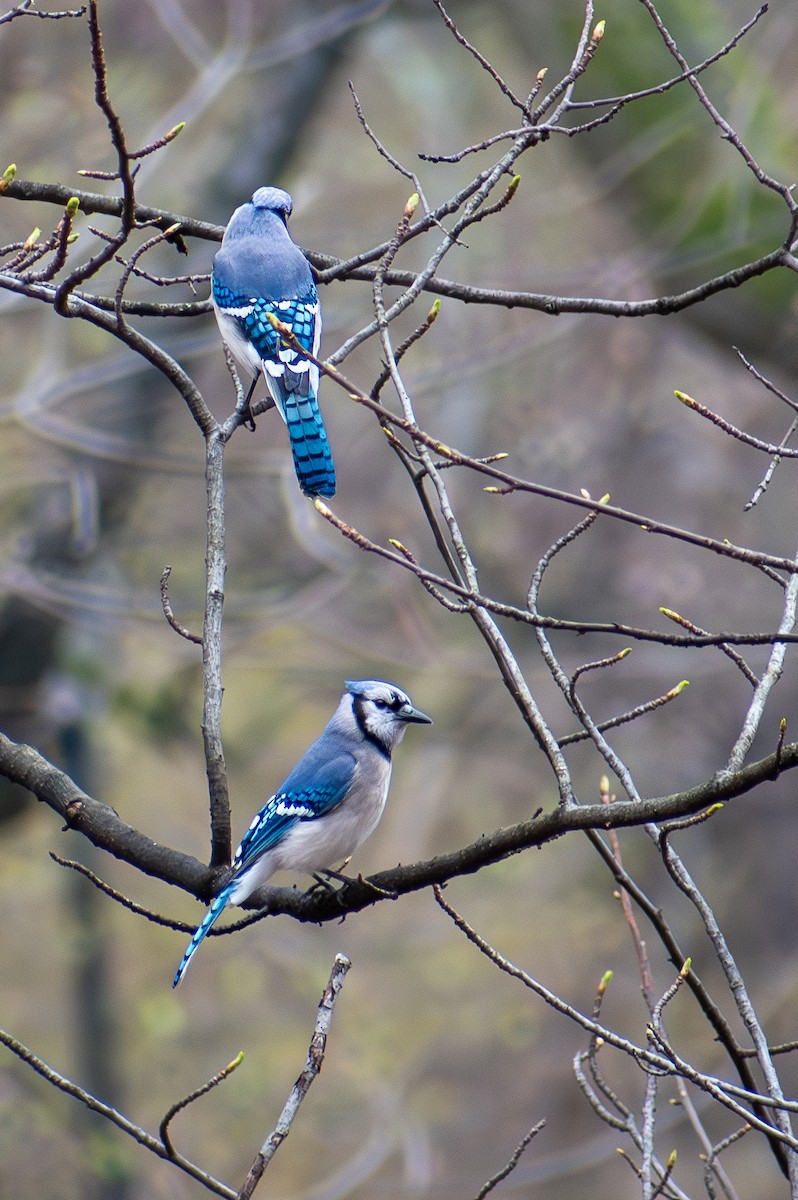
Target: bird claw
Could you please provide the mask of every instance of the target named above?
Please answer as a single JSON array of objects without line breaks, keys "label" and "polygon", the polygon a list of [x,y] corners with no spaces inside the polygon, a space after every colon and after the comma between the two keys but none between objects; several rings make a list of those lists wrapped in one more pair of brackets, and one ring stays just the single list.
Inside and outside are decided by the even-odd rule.
[{"label": "bird claw", "polygon": [[305,894],[309,896],[319,891],[324,891],[330,894],[334,894],[336,890],[327,878],[323,878],[322,875],[327,875],[332,873],[325,870],[319,873],[313,872],[312,877],[315,881],[307,890]]},{"label": "bird claw", "polygon": [[334,888],[329,880],[334,879],[343,885],[350,884],[360,884],[380,898],[398,899],[399,893],[394,891],[382,888],[371,880],[359,873],[356,879],[342,873],[341,871],[326,868],[317,873],[312,873],[315,883],[307,890],[306,895],[311,895],[318,891],[322,890],[332,895],[338,895],[341,889]]},{"label": "bird claw", "polygon": [[251,404],[260,375],[256,375],[251,384],[246,396],[237,408],[243,425],[250,431],[254,432],[256,428],[255,421],[251,408]]},{"label": "bird claw", "polygon": [[[320,885],[326,887],[331,890],[334,890],[329,881],[333,878],[342,884],[346,884],[354,882],[353,878],[342,873],[342,868],[346,866],[350,859],[346,859],[339,869],[324,868],[318,873],[314,873],[314,877]],[[320,879],[322,875],[326,878],[324,880]]]}]

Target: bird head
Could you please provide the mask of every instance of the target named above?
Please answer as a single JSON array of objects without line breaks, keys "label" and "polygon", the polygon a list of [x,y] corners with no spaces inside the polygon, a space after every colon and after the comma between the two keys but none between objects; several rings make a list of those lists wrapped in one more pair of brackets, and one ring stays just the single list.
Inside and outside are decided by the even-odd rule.
[{"label": "bird head", "polygon": [[252,196],[251,203],[255,209],[263,209],[275,212],[286,224],[292,212],[293,204],[291,196],[284,190],[270,186],[266,186],[258,189]]},{"label": "bird head", "polygon": [[363,736],[374,743],[389,756],[404,735],[408,724],[413,723],[432,724],[431,718],[413,706],[409,696],[394,683],[380,680],[361,680],[346,682],[347,695],[351,696],[352,710],[355,721]]}]

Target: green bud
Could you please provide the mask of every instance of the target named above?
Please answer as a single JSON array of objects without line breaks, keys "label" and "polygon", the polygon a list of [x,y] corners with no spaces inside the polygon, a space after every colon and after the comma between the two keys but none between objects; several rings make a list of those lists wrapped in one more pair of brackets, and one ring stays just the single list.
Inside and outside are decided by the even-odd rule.
[{"label": "green bud", "polygon": [[418,193],[413,193],[408,199],[404,209],[404,217],[409,221],[414,214],[418,206],[420,199]]}]

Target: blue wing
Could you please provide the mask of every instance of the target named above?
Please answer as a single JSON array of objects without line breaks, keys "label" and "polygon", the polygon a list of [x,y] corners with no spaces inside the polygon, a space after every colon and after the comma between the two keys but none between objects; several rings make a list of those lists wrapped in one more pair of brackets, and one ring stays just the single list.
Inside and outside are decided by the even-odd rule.
[{"label": "blue wing", "polygon": [[280,842],[297,822],[316,819],[333,810],[345,797],[354,779],[355,761],[350,753],[341,749],[331,755],[330,739],[322,737],[306,753],[287,778],[280,791],[270,798],[255,816],[234,857],[231,876],[211,904],[205,917],[192,938],[177,971],[172,986],[176,987],[184,975],[195,952],[228,903],[239,882],[241,875],[261,857]]},{"label": "blue wing", "polygon": [[313,760],[313,746],[292,772],[279,792],[272,796],[255,816],[235,855],[233,863],[234,876],[238,876],[265,853],[279,843],[294,825],[301,821],[316,819],[335,808],[344,798],[352,783],[355,761],[349,753],[343,753],[331,759],[327,758],[317,767]]},{"label": "blue wing", "polygon": [[259,297],[249,297],[221,282],[218,273],[212,275],[213,296],[219,310],[234,321],[241,335],[254,348],[262,363],[267,384],[287,427],[298,481],[305,494],[334,496],[336,483],[331,450],[317,400],[319,369],[295,350],[285,346],[280,336],[267,318],[272,315],[290,327],[299,344],[306,350],[315,354],[319,345],[321,322],[316,286],[310,281],[301,294],[293,298],[275,299]]}]

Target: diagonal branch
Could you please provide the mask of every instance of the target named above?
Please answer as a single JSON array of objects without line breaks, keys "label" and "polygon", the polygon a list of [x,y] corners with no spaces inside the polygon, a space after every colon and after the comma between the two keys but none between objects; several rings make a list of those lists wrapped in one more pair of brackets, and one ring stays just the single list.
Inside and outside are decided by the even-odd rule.
[{"label": "diagonal branch", "polygon": [[236,1192],[182,1156],[171,1153],[164,1143],[120,1113],[71,1081],[51,1067],[20,1042],[4,1031],[0,1029],[0,1042],[53,1086],[76,1099],[92,1111],[105,1118],[156,1156],[170,1162],[199,1182],[208,1190],[229,1200],[235,1200]]},{"label": "diagonal branch", "polygon": [[[565,296],[520,290],[474,286],[436,275],[424,279],[420,290],[467,303],[539,311],[551,316],[573,313],[626,317],[667,316],[690,308],[713,296],[737,287],[781,267],[790,269],[790,248],[796,232],[791,228],[781,246],[766,254],[676,294],[645,299]],[[79,200],[81,211],[118,217],[122,214],[122,199],[70,188],[63,185],[15,179],[0,190],[0,198],[43,202],[63,206],[74,196]],[[316,269],[320,283],[351,280],[373,283],[377,269],[374,260],[384,255],[388,242],[359,253],[355,260],[345,260],[319,251],[305,250],[307,258]],[[166,231],[177,222],[182,236],[221,243],[224,227],[173,212],[136,203],[136,220]],[[178,311],[172,315],[169,306],[141,305],[134,310],[155,316],[162,310],[172,316],[210,310],[208,303],[202,305],[174,306]],[[412,287],[420,277],[415,272],[393,268],[385,274],[385,285]],[[447,204],[417,223],[427,229],[451,210]],[[95,296],[94,302],[100,305],[103,299]]]},{"label": "diagonal branch", "polygon": [[310,1044],[304,1069],[296,1081],[274,1129],[263,1144],[254,1161],[238,1196],[238,1200],[249,1200],[268,1165],[290,1131],[301,1104],[322,1067],[336,1000],[351,966],[349,959],[341,953],[336,953],[329,981],[319,1003],[314,1031]]},{"label": "diagonal branch", "polygon": [[[469,874],[530,848],[542,846],[570,832],[634,826],[686,816],[716,803],[744,795],[798,766],[798,743],[790,743],[763,759],[749,764],[729,776],[715,777],[686,791],[634,801],[616,801],[609,809],[604,804],[561,806],[523,822],[484,834],[474,842],[431,859],[383,871],[363,880],[351,879],[331,894],[324,891],[301,893],[291,888],[261,887],[244,907],[263,909],[263,915],[284,913],[304,922],[337,920],[347,913],[363,910],[381,899],[411,892]],[[123,821],[110,807],[88,795],[34,749],[0,734],[0,774],[23,786],[62,817],[67,828],[76,830],[97,846],[145,873],[208,901],[222,874],[202,864],[194,857],[156,843]]]}]

